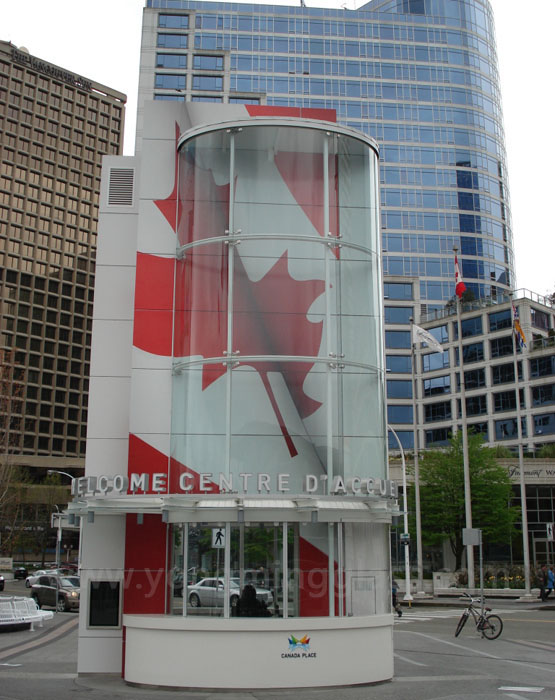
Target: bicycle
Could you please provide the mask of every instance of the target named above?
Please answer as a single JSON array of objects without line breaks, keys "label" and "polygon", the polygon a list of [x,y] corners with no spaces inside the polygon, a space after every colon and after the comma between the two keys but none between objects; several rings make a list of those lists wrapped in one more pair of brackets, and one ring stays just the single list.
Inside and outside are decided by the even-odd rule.
[{"label": "bicycle", "polygon": [[465,625],[470,615],[472,615],[477,630],[481,632],[482,637],[493,640],[499,637],[503,629],[503,620],[496,614],[490,615],[486,614],[493,610],[489,607],[484,607],[484,612],[478,611],[474,608],[474,603],[482,603],[482,598],[472,598],[468,593],[463,594],[470,599],[468,606],[464,611],[459,619],[455,633],[455,637],[458,637]]}]

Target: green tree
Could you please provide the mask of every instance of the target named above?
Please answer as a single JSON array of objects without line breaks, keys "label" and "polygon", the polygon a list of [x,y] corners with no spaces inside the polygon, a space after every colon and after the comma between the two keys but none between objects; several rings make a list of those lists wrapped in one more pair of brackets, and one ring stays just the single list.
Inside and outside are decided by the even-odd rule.
[{"label": "green tree", "polygon": [[[456,561],[456,569],[460,569],[464,549],[462,541],[462,530],[466,525],[463,462],[462,435],[460,430],[451,440],[447,449],[431,449],[422,455],[419,462],[422,534],[423,545],[439,545],[447,538]],[[482,530],[483,541],[492,544],[506,543],[514,530],[514,524],[519,517],[520,509],[509,505],[512,498],[512,485],[506,469],[496,461],[495,450],[483,446],[483,436],[470,432],[468,436],[468,448],[473,527]],[[414,503],[414,487],[411,487],[411,498]]]}]

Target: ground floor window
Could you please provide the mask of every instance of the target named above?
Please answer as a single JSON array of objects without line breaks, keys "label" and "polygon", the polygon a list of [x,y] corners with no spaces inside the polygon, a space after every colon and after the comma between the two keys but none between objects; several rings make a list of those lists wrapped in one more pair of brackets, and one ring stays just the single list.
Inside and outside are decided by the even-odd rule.
[{"label": "ground floor window", "polygon": [[383,547],[372,547],[371,524],[315,523],[276,523],[174,523],[170,528],[171,569],[169,573],[168,610],[170,614],[193,616],[198,615],[224,617],[294,617],[375,614],[382,606],[386,612],[389,563],[387,557],[374,554]]}]

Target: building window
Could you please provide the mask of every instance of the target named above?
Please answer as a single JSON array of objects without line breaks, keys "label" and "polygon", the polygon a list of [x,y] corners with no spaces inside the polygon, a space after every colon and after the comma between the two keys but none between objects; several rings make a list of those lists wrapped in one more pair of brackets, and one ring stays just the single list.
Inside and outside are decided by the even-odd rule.
[{"label": "building window", "polygon": [[[466,364],[484,360],[483,342],[478,342],[463,346],[463,363]],[[455,348],[457,364],[459,364],[458,352],[459,348]]]},{"label": "building window", "polygon": [[513,340],[512,336],[506,336],[504,337],[490,340],[490,350],[492,358],[501,357],[513,354]]},{"label": "building window", "polygon": [[[471,390],[483,387],[486,384],[485,379],[485,371],[483,368],[477,369],[464,372],[465,390]],[[460,391],[460,375],[458,372],[457,377],[457,386]]]},{"label": "building window", "polygon": [[185,69],[187,66],[187,54],[160,54],[160,52],[157,56],[157,61],[156,66],[160,68],[180,68]]},{"label": "building window", "polygon": [[193,70],[223,70],[223,64],[224,60],[223,56],[205,55],[194,55],[193,60]]},{"label": "building window", "polygon": [[224,99],[220,96],[200,95],[194,95],[190,98],[192,102],[203,102],[222,103]]},{"label": "building window", "polygon": [[[465,401],[466,405],[466,412],[467,416],[471,416],[482,415],[487,414],[487,399],[486,395],[482,394],[477,396],[467,397]],[[459,406],[459,416],[460,414],[460,399],[458,400]]]},{"label": "building window", "polygon": [[490,332],[493,332],[512,327],[512,318],[511,309],[507,309],[505,310],[489,314],[488,313],[489,324],[489,328]]},{"label": "building window", "polygon": [[[491,367],[492,375],[492,384],[495,385],[506,383],[514,382],[514,363],[507,363],[494,366]],[[519,360],[518,364],[518,379],[522,380],[522,364]]]},{"label": "building window", "polygon": [[408,380],[387,380],[387,397],[394,399],[412,398],[412,381]]},{"label": "building window", "polygon": [[494,412],[503,412],[505,411],[516,410],[516,394],[514,390],[509,391],[493,393],[494,403]]},{"label": "building window", "polygon": [[157,39],[157,46],[163,48],[187,48],[188,44],[188,34],[173,34],[159,33]]},{"label": "building window", "polygon": [[448,325],[443,325],[428,329],[431,335],[440,343],[449,342]]},{"label": "building window", "polygon": [[425,439],[426,447],[439,446],[448,445],[451,434],[451,428],[436,428],[436,429],[425,430]]},{"label": "building window", "polygon": [[446,420],[450,420],[452,416],[451,405],[450,401],[428,404],[424,405],[425,413],[425,422],[430,422]]},{"label": "building window", "polygon": [[545,330],[549,330],[549,317],[546,313],[531,307],[531,322],[534,327],[540,329]]},{"label": "building window", "polygon": [[184,90],[186,86],[186,76],[179,74],[156,74],[155,79],[155,87],[163,89],[177,89]]},{"label": "building window", "polygon": [[449,367],[449,351],[446,350],[442,353],[433,353],[422,355],[422,364],[423,372],[427,372],[447,368]]},{"label": "building window", "polygon": [[[414,448],[414,435],[413,431],[395,430],[396,434],[398,437],[402,447],[405,450]],[[391,431],[388,431],[388,444],[389,450],[399,450],[398,443]]]},{"label": "building window", "polygon": [[555,413],[547,414],[538,415],[534,416],[534,434],[537,435],[547,434],[551,434],[555,433]]},{"label": "building window", "polygon": [[411,345],[410,332],[408,331],[386,331],[385,334],[386,348],[399,349],[403,348],[410,349]]},{"label": "building window", "polygon": [[181,28],[185,29],[189,28],[189,15],[184,15],[159,14],[159,22],[157,26],[165,28]]},{"label": "building window", "polygon": [[468,427],[469,431],[472,431],[477,434],[484,436],[484,440],[488,442],[488,433],[489,433],[487,420],[483,422],[469,424]]},{"label": "building window", "polygon": [[532,404],[535,406],[555,403],[555,384],[548,384],[544,385],[532,387]]},{"label": "building window", "polygon": [[411,373],[412,369],[411,357],[408,355],[386,355],[386,369],[393,373]]},{"label": "building window", "polygon": [[387,306],[384,308],[385,320],[386,323],[397,324],[410,324],[410,319],[413,315],[413,307],[397,307]]},{"label": "building window", "polygon": [[[510,419],[495,421],[494,428],[495,426],[495,439],[498,440],[518,439],[517,421],[515,417]],[[526,437],[527,433],[526,426],[526,422],[524,418],[521,418],[521,424],[522,436]]]},{"label": "building window", "polygon": [[555,375],[555,355],[547,357],[535,358],[530,360],[530,376],[533,378]]},{"label": "building window", "polygon": [[193,90],[223,90],[223,77],[219,76],[193,75]]},{"label": "building window", "polygon": [[388,405],[387,407],[388,423],[393,424],[413,424],[413,411],[412,406],[400,405]]},{"label": "building window", "polygon": [[423,380],[423,396],[433,396],[441,394],[448,394],[451,390],[451,380],[450,375],[446,375]]},{"label": "building window", "polygon": [[260,99],[251,97],[242,97],[229,97],[229,104],[260,104]]},{"label": "building window", "polygon": [[[482,316],[461,320],[461,328],[462,338],[464,338],[482,334]],[[454,336],[456,340],[458,337],[458,324],[456,321],[453,325],[454,329]]]},{"label": "building window", "polygon": [[384,285],[384,299],[407,300],[412,300],[413,296],[412,293],[412,284],[408,283],[396,283],[386,282]]}]

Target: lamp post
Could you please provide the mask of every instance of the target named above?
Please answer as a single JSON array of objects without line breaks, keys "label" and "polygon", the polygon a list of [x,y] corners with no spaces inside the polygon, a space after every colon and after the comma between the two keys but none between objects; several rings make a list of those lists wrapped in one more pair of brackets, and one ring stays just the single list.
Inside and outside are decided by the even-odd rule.
[{"label": "lamp post", "polygon": [[[455,293],[456,301],[458,346],[459,358],[460,392],[461,409],[460,413],[462,438],[463,460],[464,497],[465,505],[465,520],[467,529],[472,529],[472,507],[471,494],[470,471],[468,447],[468,433],[466,403],[464,368],[462,336],[461,305],[461,299]],[[473,545],[469,544],[466,548],[467,558],[468,582],[468,589],[474,588],[475,579],[474,568],[474,554]],[[453,248],[456,262],[458,247],[455,245]]]},{"label": "lamp post", "polygon": [[[515,389],[517,432],[518,440],[519,472],[519,482],[521,502],[521,515],[523,546],[523,557],[525,581],[525,589],[524,598],[531,598],[531,581],[530,568],[529,537],[527,511],[526,489],[524,472],[523,451],[523,441],[522,420],[520,398],[516,335],[515,323],[516,311],[514,304],[514,293],[510,291],[509,295],[511,299],[511,313],[513,329],[512,337],[513,349],[513,366]],[[524,379],[524,361],[522,367]]]},{"label": "lamp post", "polygon": [[[55,552],[56,568],[59,568],[61,564],[60,558],[61,558],[62,525],[62,515],[59,510],[58,506],[54,504],[57,512],[53,516],[55,515],[57,520],[57,525],[56,548]],[[66,476],[70,478],[73,483],[74,477],[68,473],[63,471],[52,469],[48,469],[46,474],[58,474]]]},{"label": "lamp post", "polygon": [[[404,512],[404,534],[408,536],[408,509],[407,492],[406,465],[404,451],[399,438],[394,429],[388,425],[387,427],[391,432],[397,442],[401,455],[402,471],[404,500],[404,504],[403,508]],[[406,539],[403,544],[405,551],[405,593],[404,600],[409,601],[414,600],[411,594],[410,581],[410,555],[409,544]]]}]

